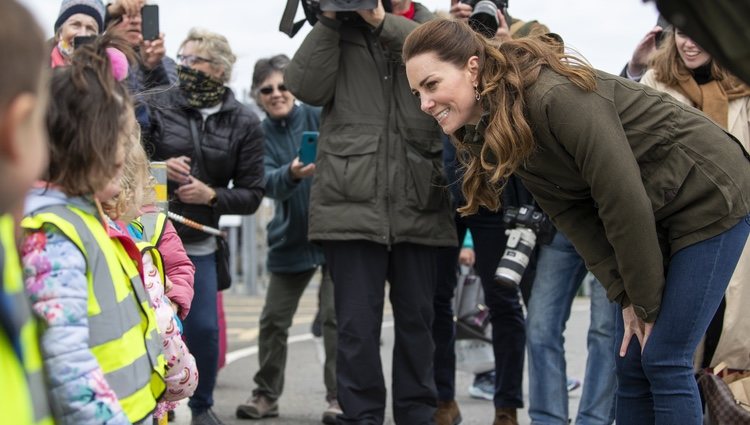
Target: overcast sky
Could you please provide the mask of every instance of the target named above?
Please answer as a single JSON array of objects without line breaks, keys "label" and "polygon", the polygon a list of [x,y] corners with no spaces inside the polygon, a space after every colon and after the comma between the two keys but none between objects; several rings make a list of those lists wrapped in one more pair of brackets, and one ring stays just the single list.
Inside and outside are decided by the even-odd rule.
[{"label": "overcast sky", "polygon": [[[278,31],[279,21],[287,0],[163,0],[149,2],[159,4],[161,29],[166,35],[167,54],[174,57],[180,42],[191,27],[198,26],[226,35],[238,58],[231,85],[239,97],[249,87],[254,63],[257,59],[284,52],[291,57],[311,27],[307,23],[293,39]],[[645,4],[639,0],[509,0],[509,13],[514,17],[526,20],[535,19],[547,25],[551,30],[560,34],[568,45],[576,49],[596,67],[611,73],[619,73],[637,43],[655,25],[657,13],[653,2]],[[43,28],[50,37],[53,31],[53,25],[59,10],[60,0],[19,0],[29,6],[38,17]],[[449,10],[450,0],[427,0],[420,2],[431,10]],[[300,5],[297,20],[304,16]]]}]

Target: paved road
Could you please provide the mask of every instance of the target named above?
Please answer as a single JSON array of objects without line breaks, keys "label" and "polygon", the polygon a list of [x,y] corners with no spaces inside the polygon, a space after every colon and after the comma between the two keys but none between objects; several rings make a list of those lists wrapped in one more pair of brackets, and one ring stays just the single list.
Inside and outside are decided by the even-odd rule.
[{"label": "paved road", "polygon": [[[235,407],[249,396],[253,387],[252,376],[258,370],[257,347],[258,321],[263,302],[263,297],[231,294],[225,294],[225,303],[228,325],[228,347],[227,364],[220,372],[215,393],[215,412],[228,425],[247,424],[278,425],[307,425],[320,424],[320,416],[325,407],[322,371],[322,342],[310,334],[310,326],[317,308],[317,289],[310,287],[304,295],[290,331],[290,344],[284,393],[280,400],[280,418],[258,421],[240,420],[235,417]],[[565,336],[569,376],[582,377],[585,366],[585,333],[588,327],[589,299],[581,298],[576,300]],[[469,398],[467,390],[473,376],[459,371],[456,376],[457,386],[457,399],[464,419],[462,425],[488,425],[492,423],[494,409],[491,402]],[[383,342],[381,353],[387,385],[390,385],[390,359],[393,346],[392,317],[387,304],[382,335]],[[190,417],[186,402],[182,402],[176,413],[176,425],[189,425]],[[570,411],[576,412],[581,390],[570,392]],[[520,412],[519,421],[521,425],[529,425],[528,413],[524,410]],[[386,424],[393,424],[390,408],[386,410]],[[527,398],[527,387],[524,381],[524,397]]]}]

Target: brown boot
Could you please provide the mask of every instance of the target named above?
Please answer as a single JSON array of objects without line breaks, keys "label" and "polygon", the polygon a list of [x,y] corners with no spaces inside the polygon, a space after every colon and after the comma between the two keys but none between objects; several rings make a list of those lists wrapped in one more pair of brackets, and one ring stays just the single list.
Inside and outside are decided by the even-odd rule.
[{"label": "brown boot", "polygon": [[449,401],[438,401],[438,407],[434,415],[435,425],[457,425],[461,423],[462,419],[458,406],[454,399]]},{"label": "brown boot", "polygon": [[518,425],[517,418],[517,408],[495,408],[495,417],[493,425]]}]

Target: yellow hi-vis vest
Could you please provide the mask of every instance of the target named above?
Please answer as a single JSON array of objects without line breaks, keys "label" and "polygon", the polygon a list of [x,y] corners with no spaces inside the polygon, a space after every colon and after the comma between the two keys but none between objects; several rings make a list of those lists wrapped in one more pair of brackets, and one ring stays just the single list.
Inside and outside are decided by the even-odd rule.
[{"label": "yellow hi-vis vest", "polygon": [[79,248],[87,262],[89,346],[103,371],[106,381],[115,393],[128,419],[135,424],[145,418],[155,409],[156,403],[165,390],[164,376],[166,365],[161,349],[162,342],[156,328],[156,319],[136,266],[119,241],[111,239],[95,215],[71,205],[57,205],[40,209],[22,221],[23,228],[37,230],[47,223],[55,226]]},{"label": "yellow hi-vis vest", "polygon": [[157,248],[166,227],[167,215],[161,212],[150,212],[142,215],[134,220],[132,223],[142,231],[142,240],[150,243]]},{"label": "yellow hi-vis vest", "polygon": [[14,239],[15,232],[13,219],[8,215],[2,215],[0,219],[0,266],[3,280],[0,288],[7,297],[11,308],[10,321],[20,340],[22,358],[19,358],[12,345],[10,337],[0,327],[0,412],[10,423],[25,425],[29,424],[44,425],[54,424],[47,400],[47,391],[45,382],[42,357],[40,353],[38,325],[37,320],[32,315],[28,300],[23,289],[22,273]]}]

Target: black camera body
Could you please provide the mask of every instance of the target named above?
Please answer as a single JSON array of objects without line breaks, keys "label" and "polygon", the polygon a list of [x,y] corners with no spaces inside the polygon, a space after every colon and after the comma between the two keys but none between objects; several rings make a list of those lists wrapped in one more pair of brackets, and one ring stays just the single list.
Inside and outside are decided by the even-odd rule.
[{"label": "black camera body", "polygon": [[[378,0],[301,0],[308,20],[312,26],[316,23],[318,15],[325,11],[332,11],[337,12],[337,19],[344,22],[353,22],[351,21],[362,20],[356,12],[357,10],[374,9],[378,6]],[[392,10],[390,0],[383,0],[384,9],[388,12]]]},{"label": "black camera body", "polygon": [[[490,39],[494,37],[500,25],[497,15],[498,11],[502,12],[508,21],[507,6],[508,8],[508,0],[461,0],[462,3],[472,6],[472,13],[469,18],[469,25],[477,32]],[[506,23],[510,26],[510,21]]]},{"label": "black camera body", "polygon": [[534,233],[538,234],[549,226],[549,218],[541,211],[531,205],[524,205],[520,207],[509,207],[504,211],[503,222],[507,228],[511,228],[520,226],[526,228],[531,229]]},{"label": "black camera body", "polygon": [[505,250],[496,270],[495,281],[500,284],[512,287],[518,286],[530,261],[534,249],[537,243],[548,243],[554,235],[554,228],[547,215],[532,205],[523,205],[519,207],[510,207],[505,210],[503,217],[503,222],[507,229],[505,233],[508,237]]}]

